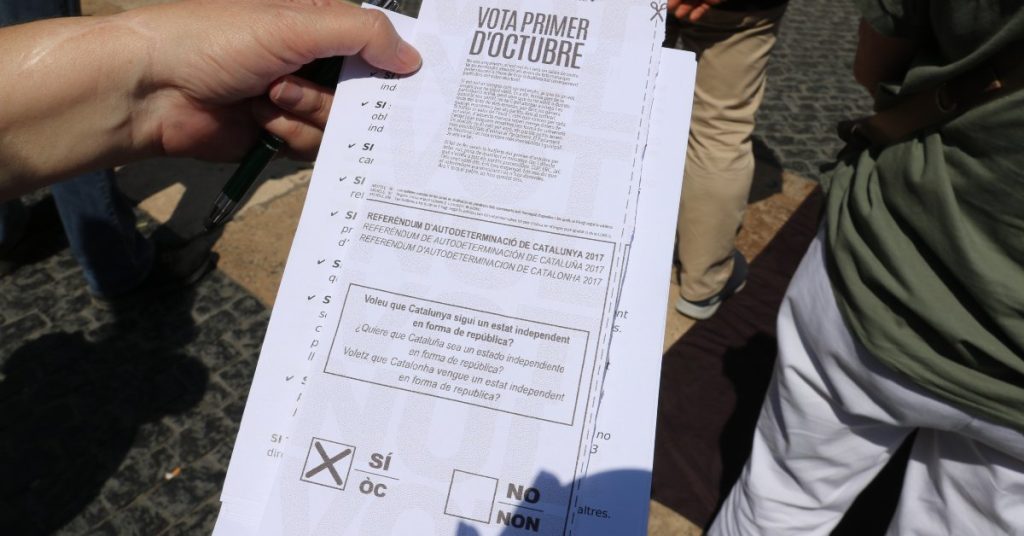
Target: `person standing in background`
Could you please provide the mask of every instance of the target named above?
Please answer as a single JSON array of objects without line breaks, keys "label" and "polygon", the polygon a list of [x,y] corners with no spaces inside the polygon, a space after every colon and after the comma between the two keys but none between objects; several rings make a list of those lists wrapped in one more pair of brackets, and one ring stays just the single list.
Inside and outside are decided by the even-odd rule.
[{"label": "person standing in background", "polygon": [[966,535],[1024,534],[1024,170],[1024,0],[857,0],[863,17],[853,75],[874,95],[876,113],[845,128],[847,146],[824,182],[824,223],[794,275],[777,317],[778,358],[753,439],[751,455],[708,535],[827,535],[901,444],[914,434],[898,506],[888,534]]},{"label": "person standing in background", "polygon": [[707,319],[716,312],[722,301],[741,289],[746,280],[747,260],[735,249],[735,239],[743,219],[754,175],[754,160],[751,137],[755,124],[755,116],[764,96],[767,65],[786,6],[786,0],[668,0],[668,11],[678,19],[678,36],[684,49],[697,53],[698,65],[689,143],[677,230],[677,254],[680,265],[680,294],[675,307],[680,313],[695,319]]}]

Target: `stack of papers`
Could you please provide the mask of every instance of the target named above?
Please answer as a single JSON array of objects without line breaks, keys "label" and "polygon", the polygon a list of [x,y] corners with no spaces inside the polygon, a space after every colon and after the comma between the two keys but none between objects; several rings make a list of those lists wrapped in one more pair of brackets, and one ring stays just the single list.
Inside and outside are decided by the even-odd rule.
[{"label": "stack of papers", "polygon": [[222,493],[215,535],[638,535],[646,533],[664,314],[695,69],[693,54],[662,49],[665,7],[642,1],[515,0],[424,0],[418,20],[389,13],[398,31],[423,53],[423,69],[403,78],[352,59],[346,62],[252,385]]}]

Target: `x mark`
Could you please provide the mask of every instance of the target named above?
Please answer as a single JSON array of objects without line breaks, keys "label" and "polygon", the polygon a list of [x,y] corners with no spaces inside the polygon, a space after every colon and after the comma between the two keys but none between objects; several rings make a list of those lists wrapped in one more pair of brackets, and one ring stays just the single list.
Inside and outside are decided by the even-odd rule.
[{"label": "x mark", "polygon": [[319,473],[325,469],[329,471],[337,486],[343,485],[342,479],[334,467],[334,464],[346,457],[352,452],[352,449],[346,449],[334,457],[329,457],[319,441],[314,441],[314,446],[324,463],[320,464],[309,471],[305,474],[305,478],[310,478]]}]

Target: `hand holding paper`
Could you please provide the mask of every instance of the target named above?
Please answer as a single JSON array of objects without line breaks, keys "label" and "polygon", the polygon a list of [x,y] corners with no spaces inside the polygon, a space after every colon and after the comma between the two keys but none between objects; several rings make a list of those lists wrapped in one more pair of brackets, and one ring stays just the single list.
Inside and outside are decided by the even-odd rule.
[{"label": "hand holding paper", "polygon": [[[237,159],[256,140],[259,131],[251,109],[251,99],[262,97],[271,83],[317,58],[356,53],[372,64],[396,73],[412,72],[421,62],[415,50],[404,44],[385,17],[339,2],[309,2],[178,2],[136,9],[113,16],[52,19],[0,29],[5,61],[0,63],[3,103],[0,109],[0,162],[0,195],[13,195],[77,173],[110,167],[157,155],[186,156],[215,160]],[[308,156],[319,137],[318,128],[295,130],[291,121],[279,131]],[[298,114],[292,120],[309,119]]]}]

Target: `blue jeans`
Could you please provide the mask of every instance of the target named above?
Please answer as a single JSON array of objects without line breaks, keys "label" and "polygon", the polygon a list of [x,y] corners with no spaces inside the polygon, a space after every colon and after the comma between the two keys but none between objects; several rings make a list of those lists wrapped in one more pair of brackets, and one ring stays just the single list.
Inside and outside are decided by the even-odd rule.
[{"label": "blue jeans", "polygon": [[7,26],[41,19],[81,15],[80,0],[3,0],[0,4],[0,26]]},{"label": "blue jeans", "polygon": [[[153,246],[135,228],[135,217],[129,204],[116,188],[112,170],[104,170],[85,174],[53,186],[51,191],[73,254],[83,270],[87,284],[93,293],[102,296],[111,296],[134,289],[148,274],[153,260]],[[0,4],[0,27],[39,19],[80,14],[79,0],[2,0]],[[23,237],[28,215],[24,206],[18,199],[0,204],[0,251],[10,248]]]}]

